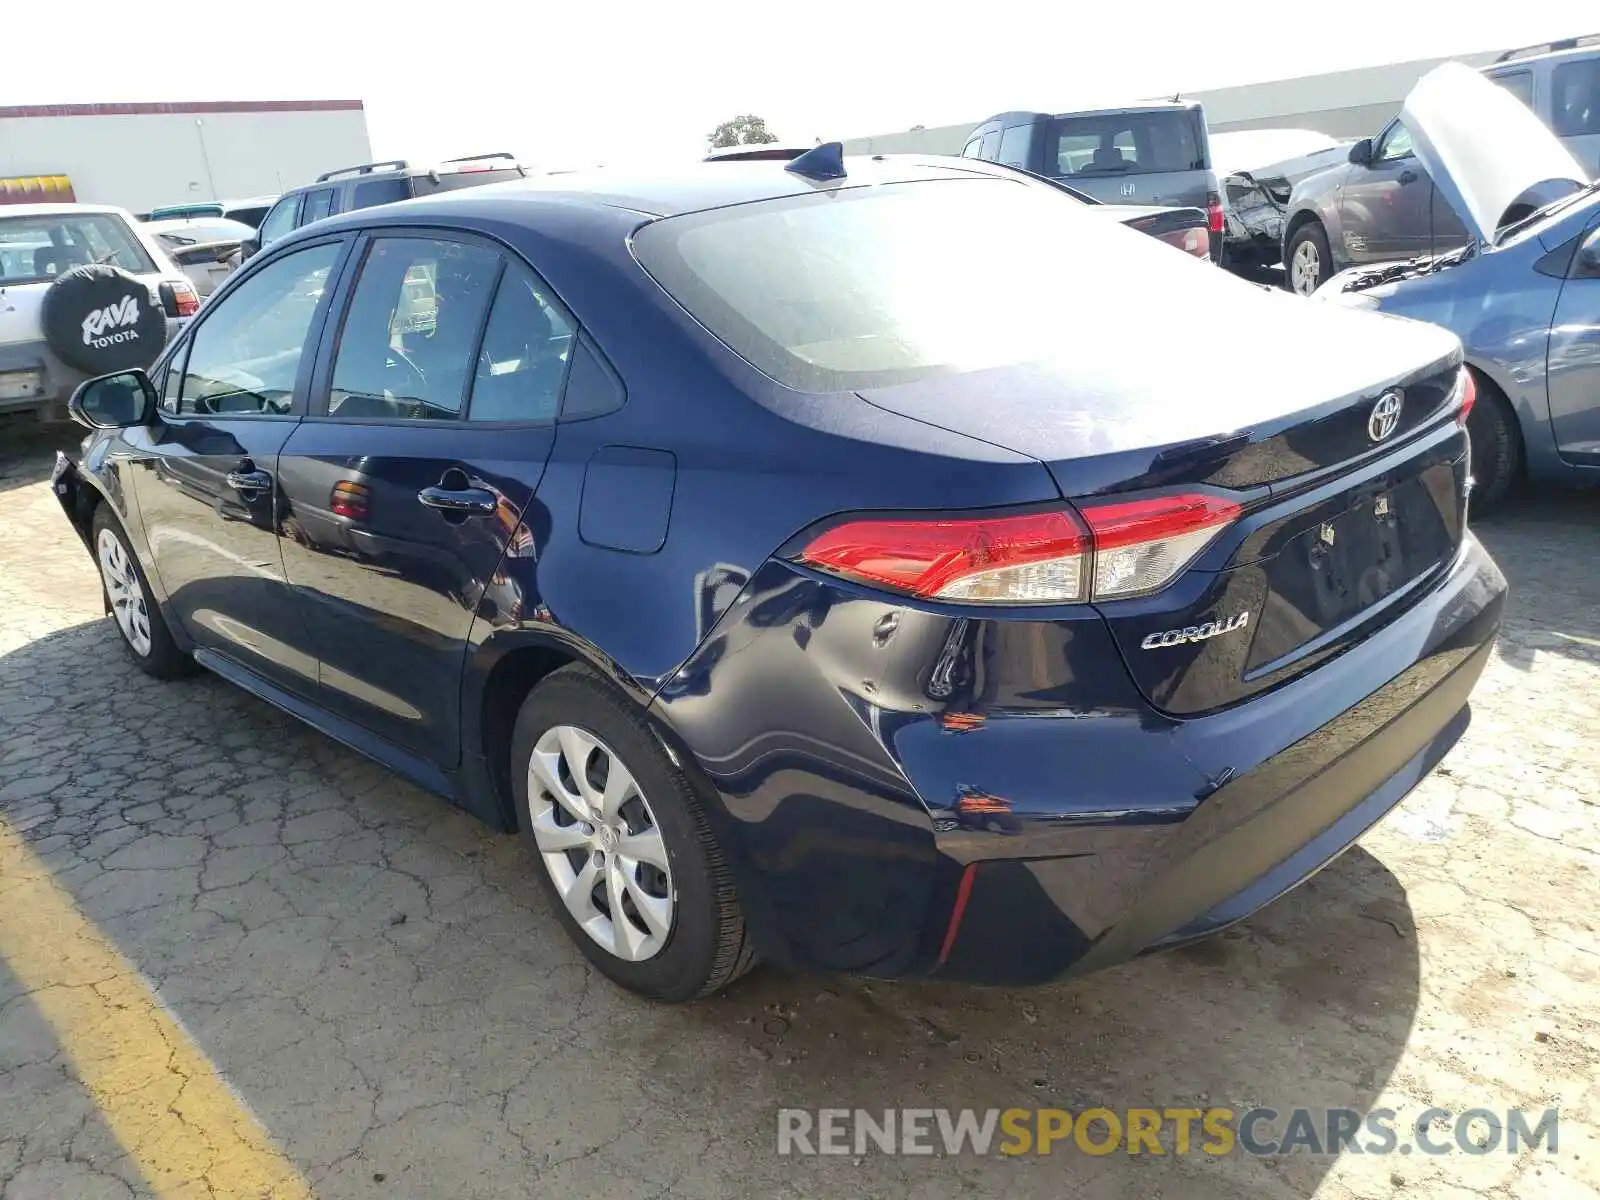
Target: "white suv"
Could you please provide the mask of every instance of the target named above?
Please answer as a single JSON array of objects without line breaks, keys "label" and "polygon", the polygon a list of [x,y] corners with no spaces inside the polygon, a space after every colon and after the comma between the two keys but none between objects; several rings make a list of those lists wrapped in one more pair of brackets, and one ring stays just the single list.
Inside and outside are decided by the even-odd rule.
[{"label": "white suv", "polygon": [[150,365],[172,334],[200,307],[194,285],[123,209],[85,204],[57,203],[0,206],[0,413],[35,412],[45,419],[57,416],[79,382],[102,373]]}]

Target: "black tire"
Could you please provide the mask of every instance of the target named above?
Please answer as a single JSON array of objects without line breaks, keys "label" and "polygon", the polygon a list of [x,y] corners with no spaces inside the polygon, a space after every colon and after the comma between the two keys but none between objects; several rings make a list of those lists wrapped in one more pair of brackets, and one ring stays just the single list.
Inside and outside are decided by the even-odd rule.
[{"label": "black tire", "polygon": [[[1285,288],[1300,295],[1308,295],[1332,277],[1333,267],[1331,252],[1326,233],[1321,223],[1311,219],[1295,230],[1288,243],[1284,256]],[[1316,270],[1312,286],[1307,290],[1297,284],[1296,257],[1301,251],[1301,246],[1310,246],[1316,253]]]},{"label": "black tire", "polygon": [[[704,815],[704,805],[697,784],[672,761],[644,714],[587,668],[571,664],[542,680],[523,701],[513,732],[510,764],[519,825],[535,871],[561,924],[589,961],[615,983],[650,999],[679,1003],[722,990],[756,963],[726,860]],[[627,961],[600,944],[578,923],[562,898],[533,833],[529,764],[539,739],[556,726],[574,726],[596,738],[624,764],[646,798],[666,851],[672,883],[672,924],[661,949],[642,961]]]},{"label": "black tire", "polygon": [[[102,503],[96,510],[91,527],[90,551],[100,572],[108,614],[126,651],[140,669],[158,679],[171,680],[196,674],[199,668],[192,658],[178,648],[151,591],[144,571],[129,543],[125,531],[106,505]],[[128,568],[132,573],[142,602],[149,643],[147,649],[137,646],[114,609],[111,586],[107,582],[107,567],[101,556],[102,539],[109,535],[119,543]]]},{"label": "black tire", "polygon": [[41,301],[40,319],[45,342],[61,362],[91,376],[149,366],[164,348],[167,332],[167,316],[148,285],[121,268],[100,264],[70,268],[55,279]]},{"label": "black tire", "polygon": [[1519,425],[1509,403],[1497,387],[1480,372],[1472,370],[1476,386],[1476,402],[1467,422],[1471,448],[1471,470],[1474,481],[1472,500],[1474,510],[1485,511],[1494,508],[1510,494],[1521,475],[1522,449]]}]

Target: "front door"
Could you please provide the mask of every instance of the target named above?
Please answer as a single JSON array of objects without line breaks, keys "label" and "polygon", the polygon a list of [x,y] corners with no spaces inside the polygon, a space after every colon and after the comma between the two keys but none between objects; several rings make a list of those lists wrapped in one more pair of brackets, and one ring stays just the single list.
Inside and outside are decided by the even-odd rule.
[{"label": "front door", "polygon": [[331,241],[292,252],[259,269],[203,312],[171,359],[164,379],[161,419],[152,426],[128,431],[127,440],[136,450],[135,492],[154,570],[168,595],[171,611],[198,647],[218,652],[278,684],[309,695],[316,691],[315,657],[290,598],[279,551],[277,527],[281,498],[276,476],[280,452],[303,412],[312,366],[306,347],[320,324],[327,283],[345,247],[341,241]]},{"label": "front door", "polygon": [[[1575,254],[1568,278],[1564,281],[1552,323],[1547,358],[1547,384],[1553,428],[1558,451],[1567,461],[1591,467],[1600,467],[1600,268],[1585,266],[1585,256]],[[1584,234],[1593,253],[1600,256],[1600,223],[1595,224]]]},{"label": "front door", "polygon": [[459,688],[470,625],[505,555],[532,549],[515,543],[521,515],[539,482],[550,448],[575,325],[531,271],[488,243],[422,233],[371,239],[344,313],[335,353],[320,369],[312,415],[294,430],[280,460],[286,572],[319,655],[322,704],[402,747],[448,768],[459,755]]},{"label": "front door", "polygon": [[1433,188],[1431,180],[1414,153],[1411,136],[1402,123],[1393,121],[1375,141],[1370,163],[1352,166],[1340,195],[1342,259],[1357,264],[1408,258],[1428,252]]}]

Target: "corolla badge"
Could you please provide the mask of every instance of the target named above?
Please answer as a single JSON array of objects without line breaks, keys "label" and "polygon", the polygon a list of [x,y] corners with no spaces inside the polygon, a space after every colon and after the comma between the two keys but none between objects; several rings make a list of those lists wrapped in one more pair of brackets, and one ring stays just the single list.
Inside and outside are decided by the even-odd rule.
[{"label": "corolla badge", "polygon": [[1383,441],[1393,434],[1399,425],[1403,404],[1403,394],[1397,390],[1391,390],[1383,394],[1374,405],[1369,415],[1368,430],[1370,438],[1375,442]]},{"label": "corolla badge", "polygon": [[1227,619],[1219,619],[1192,626],[1153,633],[1145,637],[1140,644],[1142,649],[1151,650],[1211,639],[1246,627],[1251,613],[1247,610]]}]

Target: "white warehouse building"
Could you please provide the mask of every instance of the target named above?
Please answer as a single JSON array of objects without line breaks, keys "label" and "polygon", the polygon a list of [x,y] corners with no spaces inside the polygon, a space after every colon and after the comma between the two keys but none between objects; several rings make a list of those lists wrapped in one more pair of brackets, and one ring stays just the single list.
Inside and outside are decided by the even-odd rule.
[{"label": "white warehouse building", "polygon": [[[1461,61],[1473,66],[1486,66],[1500,55],[1496,50],[1477,53],[1373,66],[1337,72],[1180,94],[1182,98],[1200,100],[1205,110],[1208,127],[1214,132],[1259,128],[1310,129],[1340,139],[1375,135],[1399,110],[1410,88],[1427,72],[1444,61]],[[847,153],[927,153],[960,154],[972,129],[993,114],[1016,107],[1006,97],[998,97],[994,109],[963,123],[866,136],[844,141]],[[1109,107],[1128,101],[1131,97],[1108,95],[1093,103],[1076,104],[1070,108]]]},{"label": "white warehouse building", "polygon": [[360,100],[311,100],[33,105],[0,107],[0,179],[66,176],[77,201],[116,204],[139,213],[159,206],[277,194],[329,170],[372,160],[364,107]]}]

